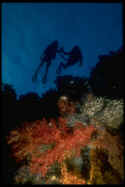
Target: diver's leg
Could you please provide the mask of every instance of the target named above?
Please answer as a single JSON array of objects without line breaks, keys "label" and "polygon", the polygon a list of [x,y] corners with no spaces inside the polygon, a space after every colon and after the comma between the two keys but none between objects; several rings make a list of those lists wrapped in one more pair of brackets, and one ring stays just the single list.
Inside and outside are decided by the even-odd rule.
[{"label": "diver's leg", "polygon": [[42,61],[36,70],[32,78],[32,82],[34,82],[37,78],[38,72],[39,72],[41,67],[43,66],[44,62],[45,61]]},{"label": "diver's leg", "polygon": [[42,80],[43,83],[45,83],[47,79],[47,76],[50,64],[52,63],[48,62],[47,61],[45,74]]}]

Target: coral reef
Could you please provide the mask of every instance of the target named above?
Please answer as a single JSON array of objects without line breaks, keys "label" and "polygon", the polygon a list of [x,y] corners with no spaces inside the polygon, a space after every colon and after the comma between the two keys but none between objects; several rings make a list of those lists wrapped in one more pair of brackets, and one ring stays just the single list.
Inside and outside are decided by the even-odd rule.
[{"label": "coral reef", "polygon": [[99,97],[94,96],[92,93],[89,93],[86,97],[82,103],[81,108],[82,113],[76,113],[68,117],[68,126],[72,126],[71,127],[77,122],[80,122],[84,124],[85,125],[93,124],[96,126],[103,126],[111,129],[115,129],[118,130],[123,122],[124,106],[124,104],[123,99],[118,100],[114,99],[110,99]]},{"label": "coral reef", "polygon": [[30,172],[30,168],[28,166],[24,165],[23,166],[19,168],[14,178],[15,184],[45,184],[45,179],[43,178],[42,177],[41,173],[33,174]]},{"label": "coral reef", "polygon": [[[4,121],[5,127],[9,127],[7,131],[7,144],[8,152],[9,154],[11,148],[10,161],[11,162],[6,177],[12,178],[11,182],[17,184],[123,184],[124,180],[124,145],[121,128],[124,128],[124,121],[123,117],[124,111],[123,90],[122,71],[122,49],[118,50],[120,51],[114,52],[111,51],[109,55],[99,55],[99,62],[91,72],[89,78],[68,76],[58,76],[55,82],[57,90],[50,89],[40,97],[35,93],[30,93],[25,95],[21,95],[17,101],[15,91],[9,86],[4,86],[2,96],[3,94],[4,105],[7,104],[8,110],[3,111],[5,112]],[[111,73],[109,66],[113,67],[113,77]],[[119,76],[116,76],[118,71],[120,72]],[[12,106],[14,106],[14,110],[10,110]],[[20,123],[23,126],[18,127]],[[120,67],[118,62],[120,62]]]},{"label": "coral reef", "polygon": [[67,167],[65,163],[62,163],[61,166],[61,172],[62,176],[60,180],[61,184],[85,184],[85,180],[80,178],[75,175],[74,175],[70,172],[67,171]]},{"label": "coral reef", "polygon": [[71,100],[70,101],[68,97],[64,95],[65,96],[61,96],[58,101],[57,106],[58,104],[59,111],[62,117],[63,116],[67,116],[67,115],[75,113],[76,109],[75,110],[75,105]]},{"label": "coral reef", "polygon": [[89,125],[89,116],[84,114],[82,114],[74,113],[73,115],[69,115],[67,118],[67,126],[69,127],[73,127],[77,121],[78,124],[79,123],[83,124],[85,126]]},{"label": "coral reef", "polygon": [[103,110],[103,111],[96,113],[94,117],[96,121],[98,121],[100,123],[104,124],[104,125],[114,129],[118,129],[122,123],[123,121],[124,108],[124,104],[122,99],[120,100],[113,99],[113,100],[106,99],[103,101],[108,103],[107,104]]},{"label": "coral reef", "polygon": [[94,149],[91,149],[90,154],[90,161],[91,165],[90,174],[90,178],[88,182],[88,184],[121,184],[122,182],[121,176],[119,174],[110,164],[110,162],[108,162],[108,156],[107,152],[103,149],[99,149],[98,148]]},{"label": "coral reef", "polygon": [[112,135],[104,129],[104,130],[97,129],[99,130],[97,130],[99,135],[99,136],[89,144],[89,146],[92,150],[96,148],[106,150],[108,155],[107,161],[108,161],[113,169],[117,171],[123,180],[124,178],[124,162],[123,155],[124,147],[121,142],[120,139],[120,137],[118,135],[114,136]]},{"label": "coral reef", "polygon": [[35,174],[40,173],[41,173],[43,177],[46,175],[48,170],[55,161],[57,161],[60,163],[64,160],[65,156],[65,151],[68,151],[75,150],[75,155],[79,157],[81,148],[82,147],[88,144],[90,140],[92,132],[94,131],[94,127],[92,125],[88,127],[84,128],[82,124],[76,124],[76,125],[73,130],[74,131],[70,133],[69,129],[66,125],[66,120],[60,118],[59,121],[60,126],[57,128],[54,121],[51,121],[52,125],[50,128],[45,120],[41,121],[37,121],[37,123],[33,124],[28,127],[28,124],[25,124],[24,127],[11,132],[9,137],[8,138],[8,143],[12,145],[13,155],[16,159],[17,161],[21,161],[26,160],[30,169],[30,172]]},{"label": "coral reef", "polygon": [[100,98],[95,96],[91,93],[87,95],[85,100],[83,101],[82,110],[83,108],[82,113],[83,113],[89,116],[90,118],[94,116],[95,114],[96,113],[101,110],[102,110],[102,109],[104,106],[104,99],[100,97]]},{"label": "coral reef", "polygon": [[[57,104],[61,116],[56,120],[51,118],[49,122],[44,118],[31,123],[24,123],[22,127],[12,130],[7,138],[7,143],[11,145],[12,155],[16,160],[18,162],[22,162],[23,166],[19,168],[15,176],[15,183],[23,184],[27,183],[36,184],[119,184],[123,183],[124,177],[124,166],[123,153],[124,147],[119,134],[118,131],[123,121],[123,108],[124,104],[122,99],[118,100],[114,99],[110,99],[94,96],[91,92],[83,99],[81,104],[70,99],[64,95],[60,97]],[[113,129],[118,133],[112,134]],[[77,111],[77,106],[81,110]]]}]

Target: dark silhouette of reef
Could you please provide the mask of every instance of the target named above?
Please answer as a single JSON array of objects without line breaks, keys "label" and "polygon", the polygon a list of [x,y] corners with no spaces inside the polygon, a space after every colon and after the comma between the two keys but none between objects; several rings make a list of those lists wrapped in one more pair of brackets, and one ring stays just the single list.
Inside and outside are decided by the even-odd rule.
[{"label": "dark silhouette of reef", "polygon": [[50,90],[43,94],[41,100],[41,106],[42,116],[48,120],[48,121],[53,118],[53,119],[57,119],[59,115],[58,106],[57,107],[57,102],[60,96],[58,92],[59,91],[57,91],[54,89],[50,89]]},{"label": "dark silhouette of reef", "polygon": [[88,93],[90,91],[89,84],[89,79],[85,77],[76,77],[69,75],[65,75],[67,76],[58,76],[56,80],[55,81],[56,86],[59,93],[59,95],[64,95],[66,96],[73,101],[76,101],[80,102],[84,95]]},{"label": "dark silhouette of reef", "polygon": [[123,86],[124,85],[123,80],[124,69],[123,62],[123,48],[120,48],[119,50],[112,52],[114,51],[110,51],[109,54],[101,55],[99,57],[99,61],[96,65],[92,70],[90,76],[90,81],[89,81],[95,95],[104,97],[105,96],[109,98],[116,98],[118,99],[123,98],[124,95]]},{"label": "dark silhouette of reef", "polygon": [[19,127],[21,127],[24,122],[32,122],[37,120],[41,120],[44,116],[49,122],[49,119],[54,118],[56,119],[59,114],[58,113],[58,109],[56,103],[58,98],[58,94],[56,90],[51,90],[47,91],[41,98],[37,93],[30,93],[23,95],[21,95],[18,100],[17,97],[16,93],[14,89],[11,85],[6,84],[2,84],[2,123],[3,127],[2,134],[2,143],[3,147],[2,156],[4,165],[3,166],[3,175],[4,182],[11,184],[13,183],[12,179],[15,174],[15,172],[20,165],[17,164],[14,159],[10,157],[11,151],[10,152],[10,147],[11,146],[7,145],[6,138],[8,136],[9,132]]}]

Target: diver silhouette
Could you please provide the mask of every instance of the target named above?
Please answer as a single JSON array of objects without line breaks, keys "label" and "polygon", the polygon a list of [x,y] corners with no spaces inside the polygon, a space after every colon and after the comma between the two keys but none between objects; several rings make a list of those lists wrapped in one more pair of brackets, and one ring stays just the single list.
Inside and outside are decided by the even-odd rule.
[{"label": "diver silhouette", "polygon": [[37,76],[41,67],[45,64],[46,64],[46,68],[45,73],[42,79],[42,82],[45,83],[47,79],[47,76],[49,68],[52,62],[52,59],[53,61],[56,57],[56,53],[61,51],[59,50],[58,49],[58,41],[56,40],[49,45],[48,46],[43,53],[43,54],[40,58],[41,63],[40,64],[36,70],[32,78],[33,83],[35,80],[36,82]]},{"label": "diver silhouette", "polygon": [[[70,52],[65,52],[63,48],[60,49],[59,52],[64,54],[60,56],[63,58],[66,62],[67,60],[67,62],[65,65],[62,61],[60,64],[56,72],[58,74],[61,72],[62,68],[65,69],[70,66],[74,66],[72,65],[79,63],[80,66],[82,66],[83,62],[83,58],[80,48],[78,46],[74,46]],[[69,56],[68,59],[64,57],[64,55],[68,55]]]}]

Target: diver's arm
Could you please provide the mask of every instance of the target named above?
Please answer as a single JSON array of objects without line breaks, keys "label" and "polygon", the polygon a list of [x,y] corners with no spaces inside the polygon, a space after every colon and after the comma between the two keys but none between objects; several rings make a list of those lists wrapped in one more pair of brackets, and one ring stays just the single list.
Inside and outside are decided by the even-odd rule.
[{"label": "diver's arm", "polygon": [[59,48],[61,49],[57,50],[57,52],[62,53],[65,55],[70,55],[70,52],[65,52],[63,48]]},{"label": "diver's arm", "polygon": [[61,54],[59,55],[65,60],[67,60],[67,58],[66,58]]}]

